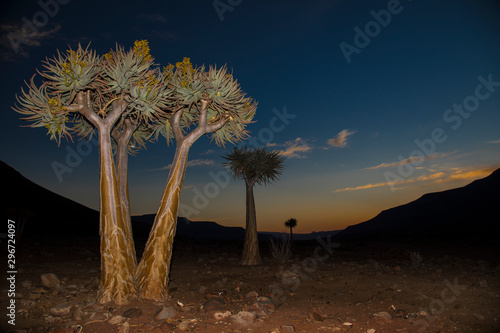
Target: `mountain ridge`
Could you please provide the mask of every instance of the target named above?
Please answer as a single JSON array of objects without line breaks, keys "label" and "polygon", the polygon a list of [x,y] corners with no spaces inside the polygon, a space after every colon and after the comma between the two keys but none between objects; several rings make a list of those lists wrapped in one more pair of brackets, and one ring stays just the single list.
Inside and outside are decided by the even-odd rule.
[{"label": "mountain ridge", "polygon": [[[426,193],[419,198],[408,203],[384,210],[375,217],[368,220],[348,227],[337,235],[342,238],[360,237],[361,233],[365,237],[394,236],[409,236],[427,232],[439,234],[464,234],[475,228],[479,233],[483,230],[497,230],[500,225],[500,220],[497,207],[500,202],[500,169],[496,169],[488,176],[474,181],[465,186],[438,192]],[[474,221],[473,226],[470,221]]]}]

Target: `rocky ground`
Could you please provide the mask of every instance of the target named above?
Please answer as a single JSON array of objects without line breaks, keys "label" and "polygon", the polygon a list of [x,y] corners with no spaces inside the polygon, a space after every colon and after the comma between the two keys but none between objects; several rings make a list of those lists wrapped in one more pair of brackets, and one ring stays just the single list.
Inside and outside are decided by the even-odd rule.
[{"label": "rocky ground", "polygon": [[[480,242],[475,245],[431,243],[348,242],[337,244],[328,240],[296,244],[291,262],[279,263],[271,257],[268,244],[262,243],[263,265],[244,267],[239,264],[241,244],[226,242],[207,242],[178,239],[175,246],[168,301],[161,303],[135,300],[126,306],[102,305],[93,303],[99,283],[99,245],[95,240],[62,241],[50,240],[24,241],[17,246],[16,307],[15,326],[8,324],[4,314],[0,328],[4,332],[178,332],[183,331],[206,332],[475,332],[487,333],[500,332],[500,260],[497,249]],[[9,287],[2,278],[2,295],[7,295]],[[7,309],[9,298],[1,297],[1,308]]]}]

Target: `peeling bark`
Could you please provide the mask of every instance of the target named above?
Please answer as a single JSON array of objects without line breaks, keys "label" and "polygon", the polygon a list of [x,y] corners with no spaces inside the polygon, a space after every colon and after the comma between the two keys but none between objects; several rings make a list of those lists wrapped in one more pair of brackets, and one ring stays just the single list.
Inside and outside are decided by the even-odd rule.
[{"label": "peeling bark", "polygon": [[173,165],[170,171],[167,184],[151,231],[141,260],[138,266],[135,278],[137,282],[137,288],[139,292],[139,297],[159,301],[163,301],[166,297],[168,293],[167,287],[168,283],[173,244],[177,223],[177,217],[183,180],[187,163],[190,144],[183,143],[177,147]]},{"label": "peeling bark", "polygon": [[130,257],[132,273],[134,272],[137,266],[137,257],[134,244],[129,202],[128,179],[128,147],[132,134],[137,128],[128,119],[125,123],[125,129],[115,141],[117,142],[117,169],[118,171],[117,176],[118,188],[120,200],[120,204],[122,211],[122,215],[125,219],[124,231],[131,258]]},{"label": "peeling bark", "polygon": [[119,200],[119,194],[117,185],[116,172],[112,155],[111,140],[109,126],[100,126],[99,133],[100,175],[100,194],[101,199],[100,208],[100,227],[101,249],[101,278],[97,301],[102,304],[112,301],[119,305],[127,304],[131,297],[135,296],[135,289],[132,272],[132,256],[128,244],[125,219],[122,213],[122,207]]},{"label": "peeling bark", "polygon": [[254,196],[253,192],[253,188],[254,184],[246,181],[246,222],[245,239],[243,252],[241,261],[242,265],[256,265],[261,264],[261,260],[259,248],[257,228],[256,221],[256,214]]}]

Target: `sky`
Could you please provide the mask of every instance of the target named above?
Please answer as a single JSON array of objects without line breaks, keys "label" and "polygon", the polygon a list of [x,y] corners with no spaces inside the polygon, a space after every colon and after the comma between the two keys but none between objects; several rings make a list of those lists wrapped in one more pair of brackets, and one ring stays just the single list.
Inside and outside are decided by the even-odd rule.
[{"label": "sky", "polygon": [[[500,4],[496,1],[395,1],[259,1],[237,0],[196,1],[109,1],[43,0],[10,2],[3,5],[0,24],[1,122],[1,159],[39,185],[94,209],[99,207],[99,177],[97,147],[94,143],[83,141],[57,143],[50,140],[44,128],[29,128],[12,109],[23,86],[42,66],[42,61],[80,43],[104,54],[118,44],[128,49],[137,40],[148,40],[151,52],[159,64],[166,65],[189,57],[194,65],[227,65],[245,92],[259,103],[254,123],[248,126],[251,138],[242,143],[220,147],[203,136],[191,147],[179,214],[194,221],[209,220],[228,226],[245,226],[245,182],[228,177],[223,157],[236,146],[258,146],[278,150],[286,157],[285,168],[279,180],[267,186],[255,186],[258,230],[263,231],[284,231],[284,221],[293,217],[299,222],[294,232],[301,233],[341,229],[370,219],[383,210],[413,201],[424,194],[463,186],[500,168]],[[160,139],[129,159],[129,186],[132,215],[156,213],[176,148]],[[63,173],[55,166],[65,166]]]}]

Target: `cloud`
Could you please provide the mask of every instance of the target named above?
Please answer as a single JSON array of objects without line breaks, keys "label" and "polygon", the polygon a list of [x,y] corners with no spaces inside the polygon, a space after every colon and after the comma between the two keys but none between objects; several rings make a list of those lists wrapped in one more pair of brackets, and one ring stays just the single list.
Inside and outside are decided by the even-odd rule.
[{"label": "cloud", "polygon": [[488,144],[500,144],[500,140],[494,140],[492,141],[487,141]]},{"label": "cloud", "polygon": [[26,23],[22,22],[15,23],[11,22],[0,24],[0,31],[1,35],[0,40],[0,61],[11,62],[18,60],[19,56],[23,58],[28,58],[29,56],[28,50],[33,47],[37,47],[41,45],[41,41],[53,38],[56,33],[61,30],[61,24],[49,24],[50,26],[45,27],[45,26],[35,30],[29,30],[29,35],[26,34],[26,27],[22,26]]},{"label": "cloud", "polygon": [[355,187],[349,187],[333,191],[333,193],[348,191],[353,191],[374,188],[378,187],[389,186],[396,190],[402,189],[401,185],[429,182],[425,186],[451,182],[459,180],[474,180],[485,177],[491,174],[496,168],[487,167],[473,170],[468,170],[457,168],[453,169],[448,172],[435,172],[428,175],[424,175],[412,178],[397,182],[390,182],[390,181],[364,185]]},{"label": "cloud", "polygon": [[[213,165],[215,164],[214,160],[200,159],[195,159],[187,162],[187,167],[192,167],[208,165]],[[169,170],[172,166],[172,164],[170,164],[161,168],[155,169],[151,169],[147,171],[150,171]]]},{"label": "cloud", "polygon": [[346,147],[347,143],[347,138],[351,135],[357,132],[355,131],[350,131],[346,129],[345,129],[340,132],[333,138],[327,140],[327,143],[331,146],[339,148],[343,148]]},{"label": "cloud", "polygon": [[271,147],[283,147],[285,149],[279,150],[280,154],[288,158],[305,158],[307,157],[301,154],[308,152],[314,148],[308,144],[304,139],[298,137],[294,140],[290,140],[282,144],[271,143],[266,146]]},{"label": "cloud", "polygon": [[210,149],[209,148],[206,152],[199,154],[202,155],[207,155],[215,153],[217,151]]},{"label": "cloud", "polygon": [[402,165],[411,164],[418,162],[418,163],[422,163],[425,161],[432,160],[449,156],[454,154],[458,151],[452,151],[454,152],[444,153],[436,153],[429,155],[423,157],[423,161],[421,156],[412,156],[406,159],[394,162],[387,163],[383,163],[378,165],[366,168],[363,170],[373,170],[383,168],[393,167],[397,167]]}]

